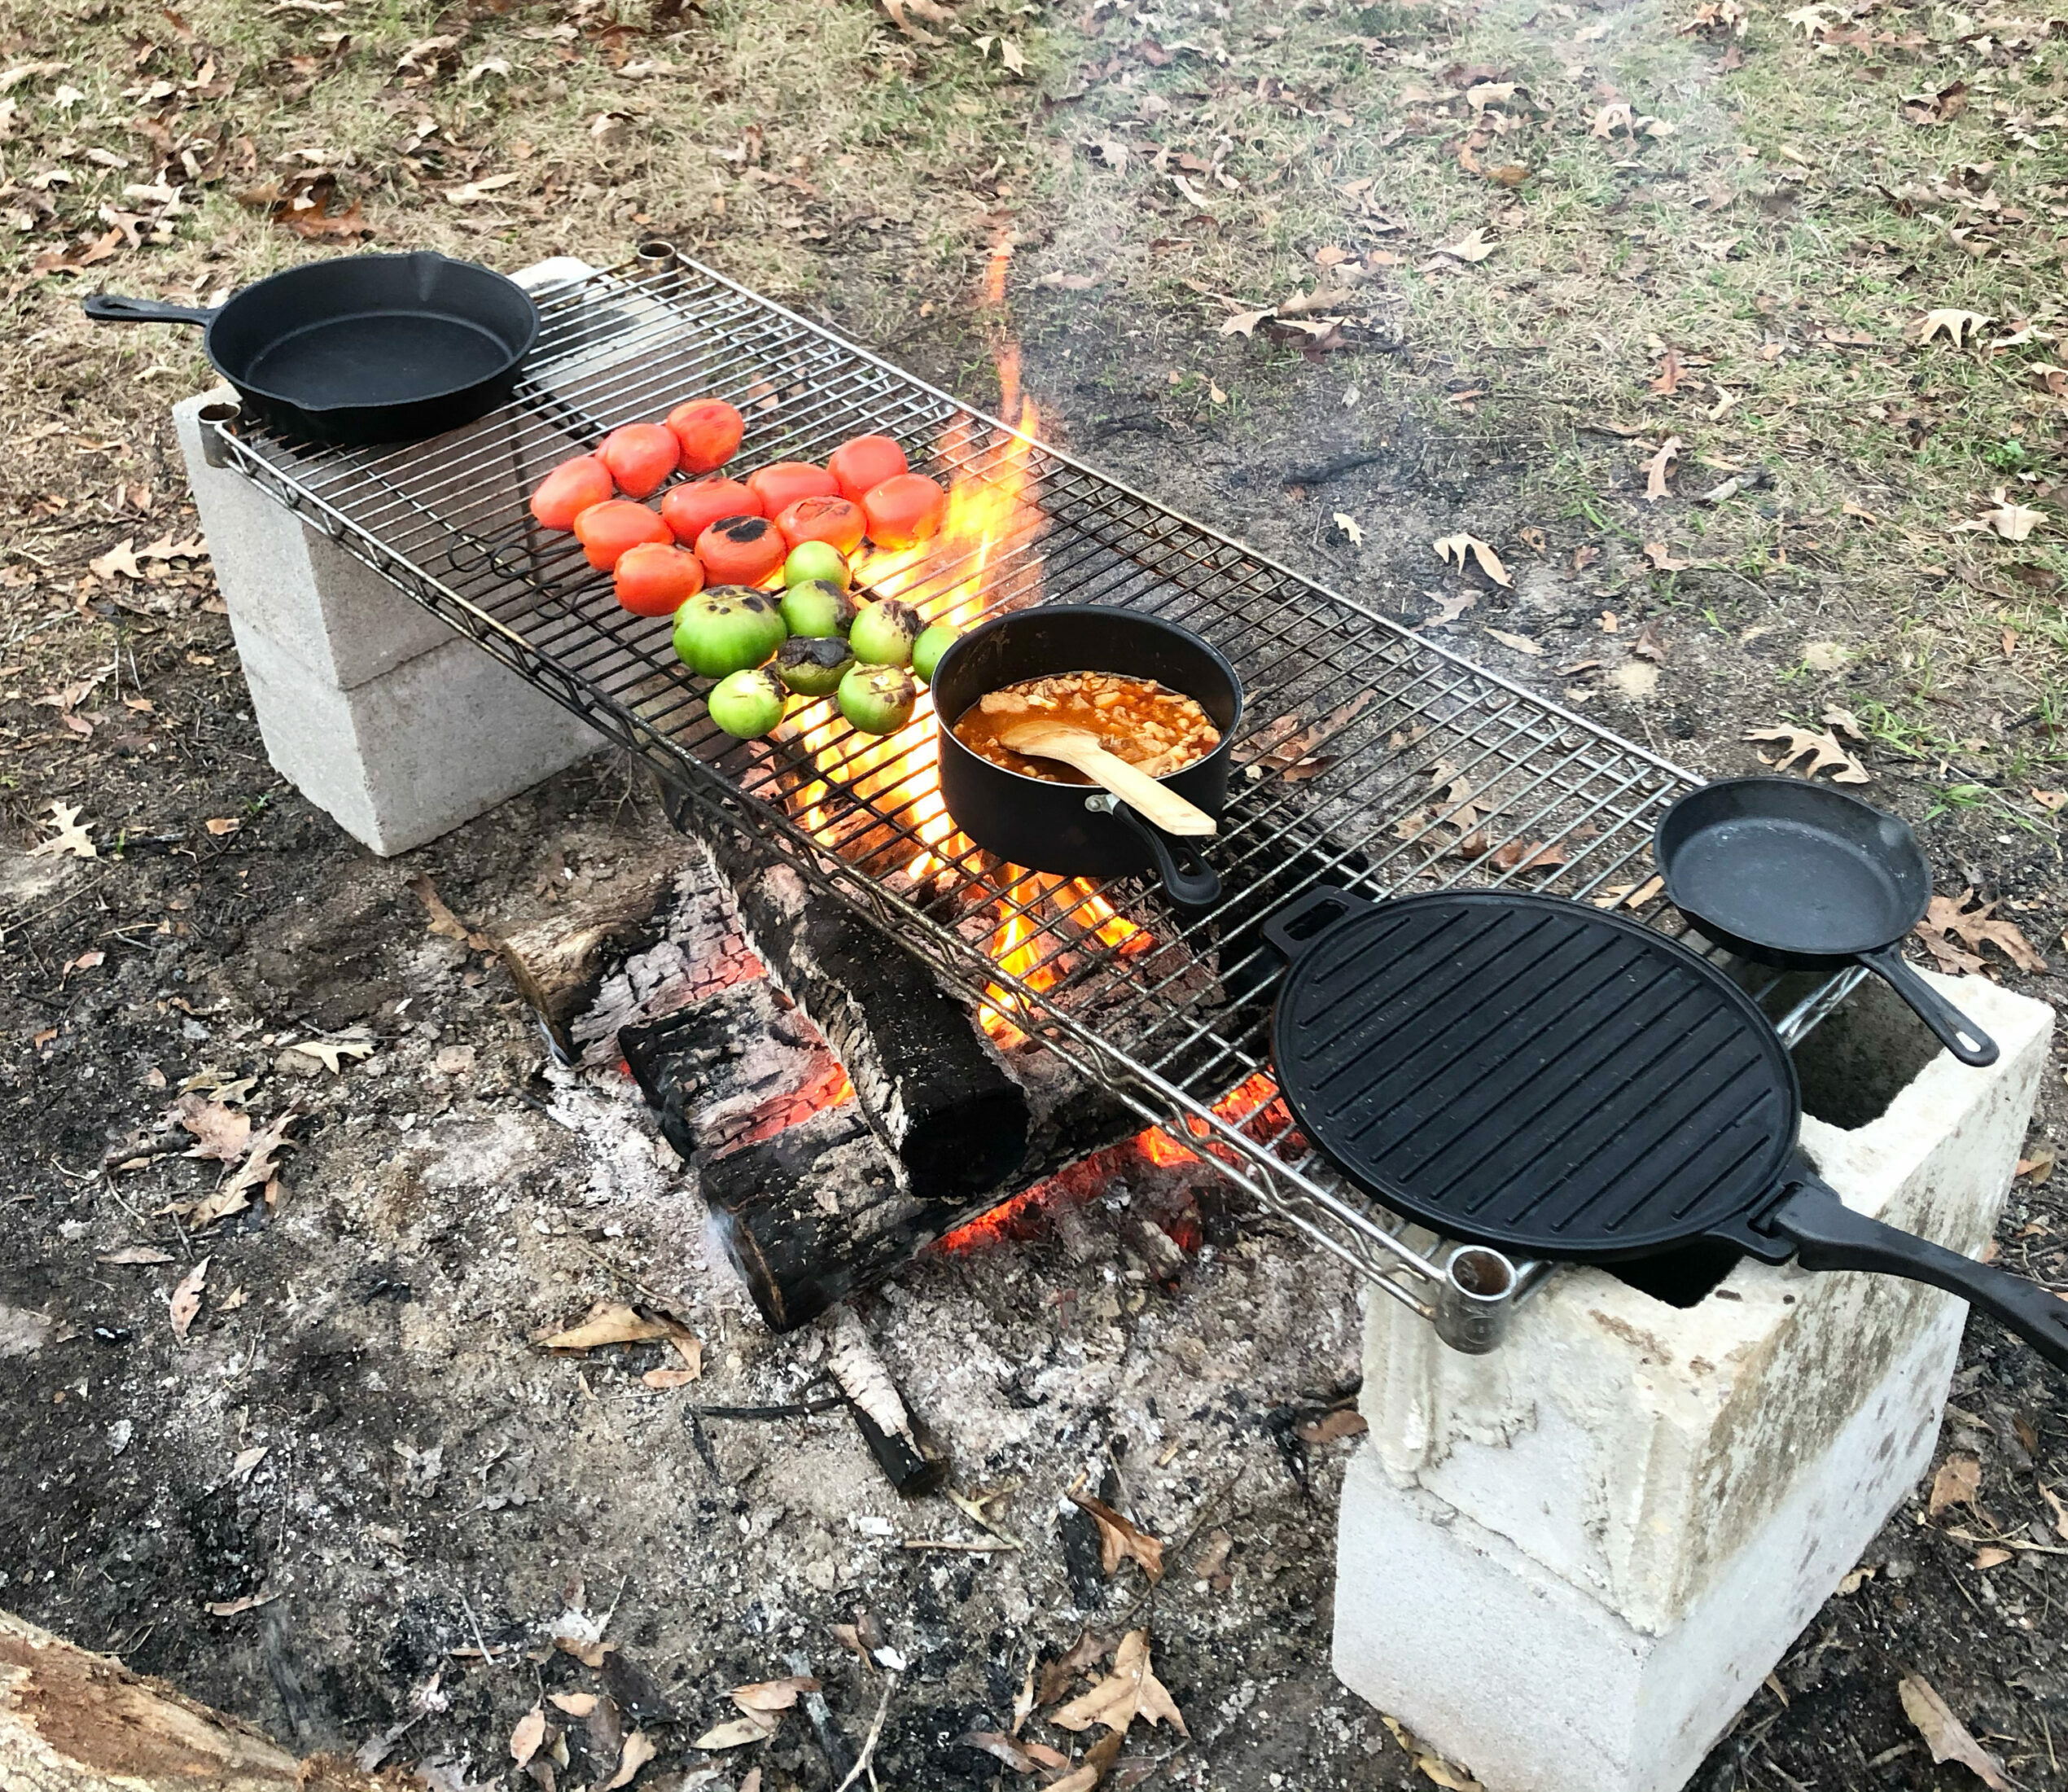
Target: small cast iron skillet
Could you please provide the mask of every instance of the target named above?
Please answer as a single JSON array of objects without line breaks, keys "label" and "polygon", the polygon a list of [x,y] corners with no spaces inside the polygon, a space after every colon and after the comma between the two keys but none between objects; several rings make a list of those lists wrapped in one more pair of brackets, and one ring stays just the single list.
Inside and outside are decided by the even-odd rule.
[{"label": "small cast iron skillet", "polygon": [[941,658],[931,687],[937,717],[940,790],[949,816],[977,846],[1023,868],[1067,876],[1113,877],[1154,870],[1172,902],[1190,909],[1210,906],[1220,896],[1220,878],[1190,843],[1165,834],[1104,791],[1034,778],[1006,769],[971,751],[953,735],[953,725],[986,693],[1030,678],[1070,672],[1101,671],[1154,680],[1199,702],[1221,734],[1213,751],[1159,782],[1217,819],[1225,808],[1232,743],[1242,712],[1243,691],[1233,668],[1219,651],[1189,629],[1146,614],[1112,607],[1050,604],[999,616],[963,637]]},{"label": "small cast iron skillet", "polygon": [[1711,782],[1680,799],[1663,817],[1654,834],[1654,857],[1670,898],[1702,934],[1743,957],[1788,968],[1834,970],[1856,961],[1882,977],[1961,1062],[1980,1067],[1998,1058],[1997,1045],[1930,986],[1901,956],[1900,943],[1927,910],[1933,891],[1930,868],[1913,834],[1903,821],[1837,790],[1797,778],[1755,777]]},{"label": "small cast iron skillet", "polygon": [[204,325],[209,360],[256,418],[288,434],[326,445],[357,446],[418,440],[471,423],[508,398],[541,326],[532,298],[507,277],[474,264],[420,251],[411,254],[348,256],[292,267],[240,290],[218,309],[201,309],[102,293],[84,300],[85,314],[95,322],[154,322]]}]

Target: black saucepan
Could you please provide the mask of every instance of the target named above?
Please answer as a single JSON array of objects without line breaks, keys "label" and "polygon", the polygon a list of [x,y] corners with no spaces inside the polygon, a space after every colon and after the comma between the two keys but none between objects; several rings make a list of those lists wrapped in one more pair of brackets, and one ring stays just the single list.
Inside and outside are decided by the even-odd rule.
[{"label": "black saucepan", "polygon": [[1904,822],[1834,788],[1795,778],[1755,777],[1712,782],[1679,800],[1662,818],[1654,834],[1654,856],[1670,898],[1697,929],[1721,946],[1750,959],[1790,968],[1835,970],[1851,961],[1864,964],[1887,982],[1961,1062],[1980,1067],[1996,1062],[1999,1049],[1989,1037],[1930,987],[1901,956],[1901,943],[1928,909],[1932,893],[1930,870],[1915,836]]},{"label": "black saucepan", "polygon": [[1282,1093],[1305,1136],[1384,1206],[1452,1239],[1518,1255],[1587,1262],[1632,1261],[1707,1243],[1810,1269],[1885,1272],[1949,1290],[1996,1317],[2055,1365],[2068,1368],[2068,1307],[2038,1285],[1850,1210],[1799,1151],[1799,1090],[1790,1056],[1757,1006],[1717,965],[1635,921],[1555,897],[1496,892],[1444,892],[1377,903],[1325,887],[1309,892],[1266,922],[1267,936],[1290,961],[1276,999],[1272,1050]]},{"label": "black saucepan", "polygon": [[1154,870],[1173,901],[1187,907],[1208,907],[1220,895],[1219,876],[1189,843],[1163,832],[1103,791],[1030,777],[1006,769],[966,747],[951,732],[954,722],[986,693],[1025,679],[1073,671],[1102,671],[1152,679],[1198,700],[1221,734],[1220,743],[1207,756],[1161,780],[1170,789],[1218,819],[1225,806],[1232,740],[1242,712],[1242,683],[1227,659],[1196,633],[1153,616],[1114,607],[1043,605],[996,618],[959,639],[941,659],[931,687],[938,719],[940,789],[949,816],[975,844],[1022,868],[1069,876],[1113,877]]},{"label": "black saucepan", "polygon": [[350,256],[298,265],[252,283],[212,310],[103,294],[84,300],[85,315],[97,322],[154,322],[203,325],[211,363],[257,418],[285,432],[332,445],[366,445],[421,440],[472,422],[507,399],[540,328],[536,305],[519,286],[493,269],[422,251],[410,254]]}]

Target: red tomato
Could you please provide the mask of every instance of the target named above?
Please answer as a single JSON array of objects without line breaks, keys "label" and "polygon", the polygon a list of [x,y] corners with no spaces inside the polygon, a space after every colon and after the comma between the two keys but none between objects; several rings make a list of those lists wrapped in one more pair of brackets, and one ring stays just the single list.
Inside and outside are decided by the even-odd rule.
[{"label": "red tomato", "polygon": [[724,401],[708,399],[688,401],[670,411],[665,423],[679,443],[681,470],[694,475],[712,471],[724,465],[738,449],[743,433],[743,420],[738,410]]},{"label": "red tomato", "polygon": [[843,497],[818,496],[799,499],[785,508],[774,519],[788,546],[793,549],[804,541],[827,542],[844,555],[852,554],[861,545],[865,535],[865,519],[860,506]]},{"label": "red tomato", "polygon": [[727,517],[761,515],[760,499],[743,483],[724,477],[703,477],[673,487],[663,496],[659,512],[681,543],[690,547],[712,523]]},{"label": "red tomato", "polygon": [[855,438],[836,449],[829,459],[829,471],[835,475],[843,495],[857,503],[876,485],[908,471],[908,461],[898,442],[886,436],[874,435]]},{"label": "red tomato", "polygon": [[609,470],[618,488],[629,497],[642,500],[657,490],[677,469],[680,449],[674,434],[662,424],[634,423],[620,427],[606,436],[598,449],[598,457]]},{"label": "red tomato", "polygon": [[647,541],[629,548],[618,560],[613,574],[617,599],[623,608],[644,617],[668,616],[703,587],[703,568],[694,554],[677,545]]},{"label": "red tomato", "polygon": [[773,518],[800,497],[840,495],[838,483],[828,471],[811,462],[790,462],[771,464],[750,475],[747,482],[761,500],[764,514]]},{"label": "red tomato", "polygon": [[585,548],[589,564],[600,570],[611,570],[628,550],[645,542],[673,542],[673,533],[656,513],[641,504],[620,498],[590,506],[576,518],[572,530]]},{"label": "red tomato", "polygon": [[777,526],[765,517],[743,515],[725,518],[707,528],[698,538],[695,552],[708,578],[719,584],[754,585],[762,583],[780,571],[789,551]]},{"label": "red tomato", "polygon": [[594,455],[584,455],[563,462],[549,473],[535,490],[530,505],[532,514],[543,528],[557,531],[568,531],[581,512],[591,506],[610,499],[614,494],[614,484],[609,469]]},{"label": "red tomato", "polygon": [[906,473],[888,479],[870,490],[861,501],[870,539],[883,548],[902,548],[914,545],[935,536],[942,526],[948,497],[941,485],[925,475]]}]

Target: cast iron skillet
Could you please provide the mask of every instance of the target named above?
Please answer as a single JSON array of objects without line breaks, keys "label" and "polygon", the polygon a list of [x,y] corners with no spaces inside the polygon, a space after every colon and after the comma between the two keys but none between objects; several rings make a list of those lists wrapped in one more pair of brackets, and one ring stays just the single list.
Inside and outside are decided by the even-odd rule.
[{"label": "cast iron skillet", "polygon": [[952,733],[953,724],[984,694],[1022,680],[1060,673],[1093,669],[1154,679],[1198,700],[1221,734],[1215,751],[1160,782],[1217,819],[1225,806],[1232,740],[1242,712],[1242,687],[1232,666],[1220,653],[1188,629],[1141,612],[1108,606],[1042,605],[996,618],[962,637],[941,657],[931,686],[938,721],[940,790],[949,817],[979,847],[1023,868],[1067,876],[1111,877],[1154,870],[1172,901],[1186,907],[1208,907],[1219,897],[1220,878],[1190,843],[1164,833],[1103,791],[1025,776],[1000,766],[966,747]]},{"label": "cast iron skillet", "polygon": [[1663,815],[1654,834],[1654,856],[1670,898],[1701,933],[1746,958],[1794,969],[1835,970],[1856,961],[1882,976],[1963,1063],[1987,1067],[2000,1055],[1996,1044],[1919,976],[1901,956],[1900,943],[1926,912],[1933,892],[1930,867],[1906,823],[1838,790],[1795,778],[1756,777],[1712,782],[1684,796]]},{"label": "cast iron skillet", "polygon": [[288,434],[333,445],[365,445],[422,440],[474,421],[507,399],[540,328],[536,305],[520,287],[493,270],[427,252],[348,256],[300,265],[253,283],[213,310],[103,294],[84,300],[85,315],[97,322],[158,322],[204,325],[209,360],[256,418]]},{"label": "cast iron skillet", "polygon": [[1947,1289],[1993,1315],[2057,1366],[2068,1367],[2068,1307],[2037,1285],[1849,1210],[1797,1150],[1800,1095],[1791,1059],[1759,1009],[1717,966],[1631,919],[1550,896],[1489,892],[1438,893],[1375,904],[1324,887],[1296,900],[1264,923],[1268,938],[1291,960],[1276,1000],[1272,1049],[1281,1089],[1303,1134],[1382,1205],[1448,1238],[1518,1255],[1596,1263],[1641,1259],[1698,1242],[1720,1243],[1771,1263],[1891,1273]]}]

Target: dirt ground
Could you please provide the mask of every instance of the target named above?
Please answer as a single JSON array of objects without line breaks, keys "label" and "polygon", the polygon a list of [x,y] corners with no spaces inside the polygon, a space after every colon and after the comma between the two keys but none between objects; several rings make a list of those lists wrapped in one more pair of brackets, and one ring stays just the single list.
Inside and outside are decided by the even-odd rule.
[{"label": "dirt ground", "polygon": [[[7,68],[67,61],[8,85],[7,188],[24,215],[6,377],[21,438],[7,467],[0,708],[7,1170],[0,1173],[0,1604],[311,1748],[388,1747],[449,1784],[516,1781],[507,1739],[541,1694],[603,1691],[659,1748],[638,1784],[823,1790],[837,1782],[806,1701],[747,1757],[690,1746],[738,1712],[726,1689],[809,1670],[851,1749],[889,1694],[874,1766],[886,1787],[1038,1784],[957,1738],[1008,1728],[1030,1658],[1139,1623],[1192,1736],[1136,1733],[1124,1762],[1229,1792],[1432,1783],[1327,1667],[1334,1498],[1352,1442],[1300,1439],[1355,1385],[1357,1298],[1346,1275],[1264,1219],[1238,1211],[1169,1286],[1128,1250],[1124,1214],[1183,1193],[1143,1163],[1009,1244],[922,1263],[865,1309],[886,1355],[1015,1550],[906,1551],[905,1540],[997,1540],[943,1498],[901,1506],[842,1417],[686,1422],[690,1409],[788,1401],[813,1379],[823,1342],[766,1335],[706,1248],[698,1202],[621,1079],[557,1073],[493,962],[428,927],[419,874],[469,922],[506,919],[650,859],[668,835],[644,786],[604,757],[399,861],[366,856],[270,772],[193,527],[164,408],[200,379],[191,344],[154,331],[90,336],[72,307],[95,284],[195,294],[331,246],[269,216],[284,205],[514,265],[566,247],[603,256],[660,229],[982,403],[1009,334],[1053,437],[1085,459],[1706,773],[1756,769],[1753,728],[1821,730],[1921,830],[1947,896],[1993,902],[2044,972],[1971,934],[1939,943],[2057,1006],[2067,952],[2055,808],[2062,770],[2058,402],[2047,381],[2060,43],[2046,28],[1897,7],[1471,11],[1401,7],[903,12],[909,31],[855,3],[678,12],[128,10],[7,20]],[[2068,1440],[2058,1377],[1984,1325],[1970,1332],[1942,1445],[1979,1463],[1977,1503],[1926,1519],[1921,1486],[1702,1770],[1701,1788],[1961,1787],[1904,1718],[1896,1682],[1921,1672],[2021,1785],[2061,1785]],[[167,1119],[183,1089],[289,1128],[275,1198],[195,1233],[177,1211],[217,1184]],[[659,1344],[579,1362],[541,1355],[532,1334],[646,1290],[662,1292],[705,1340],[702,1379],[656,1390]],[[2006,1263],[2067,1285],[2068,1220],[2047,1168],[2068,1114],[2058,1054],[1999,1241]],[[1065,1491],[1084,1478],[1176,1553],[1154,1593],[1131,1562],[1108,1579]],[[622,1736],[567,1718],[567,1785],[610,1779]],[[2013,345],[1915,344],[1913,313],[1969,309]],[[907,1665],[893,1683],[832,1635],[866,1610]],[[1430,544],[1463,530],[1496,550],[1513,585],[1441,565]],[[99,856],[37,855],[73,807]],[[1968,523],[2022,502],[2042,519],[2022,541]],[[168,1303],[205,1259],[199,1316],[177,1338]],[[1646,464],[1672,434],[1668,496],[1646,501]],[[1479,228],[1503,246],[1482,261],[1435,252]],[[985,303],[982,272],[1008,246],[1004,304]],[[344,1043],[335,1071],[291,1045]]]}]

